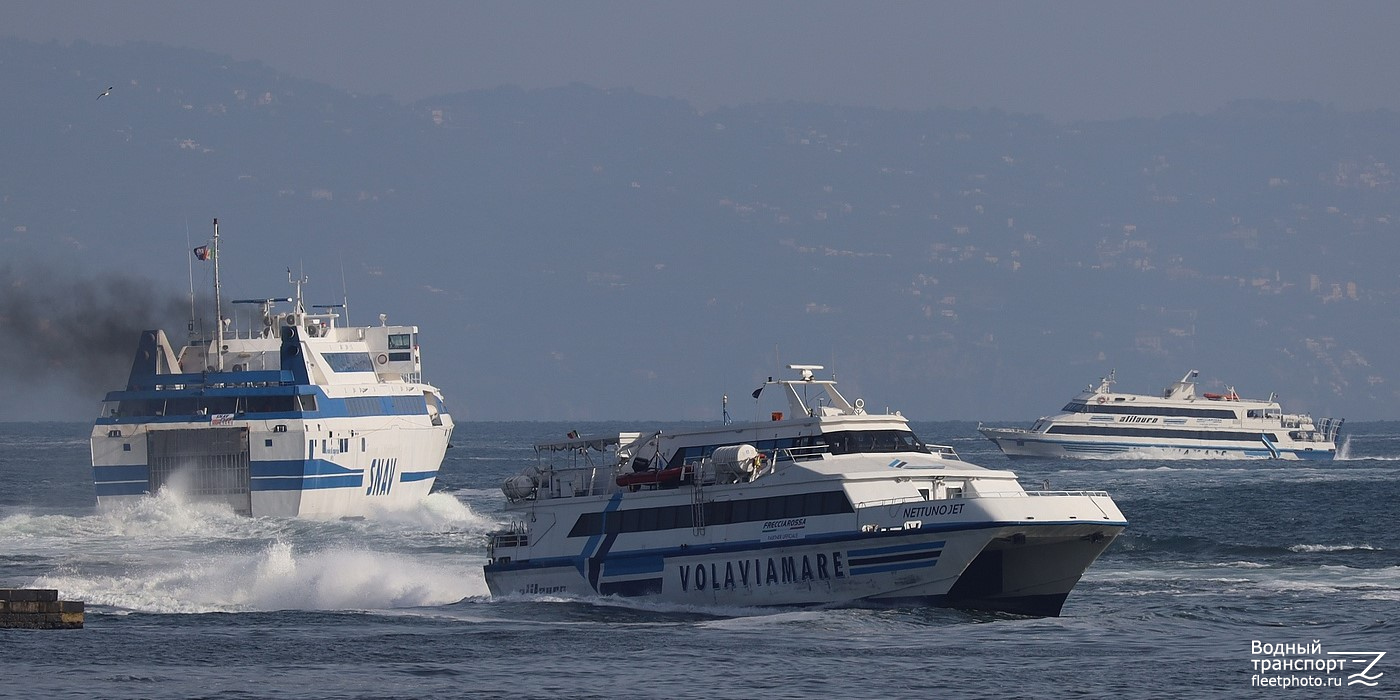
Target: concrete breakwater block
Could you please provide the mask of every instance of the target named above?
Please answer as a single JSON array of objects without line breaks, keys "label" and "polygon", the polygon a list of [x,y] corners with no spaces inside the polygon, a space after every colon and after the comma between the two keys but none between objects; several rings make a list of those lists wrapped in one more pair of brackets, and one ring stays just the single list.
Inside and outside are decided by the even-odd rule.
[{"label": "concrete breakwater block", "polygon": [[59,601],[57,589],[14,589],[0,588],[0,628],[49,629],[75,629],[83,627],[85,604],[81,601]]}]

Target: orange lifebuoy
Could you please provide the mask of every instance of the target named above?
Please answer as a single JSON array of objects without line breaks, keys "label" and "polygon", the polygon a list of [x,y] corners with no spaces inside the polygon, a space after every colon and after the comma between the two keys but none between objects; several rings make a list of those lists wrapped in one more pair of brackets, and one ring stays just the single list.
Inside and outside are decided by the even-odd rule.
[{"label": "orange lifebuoy", "polygon": [[386,354],[380,353],[377,358],[378,363],[382,365],[387,363],[388,358]]},{"label": "orange lifebuoy", "polygon": [[1100,404],[1106,403],[1107,399],[1105,396],[1099,396],[1097,400]]}]

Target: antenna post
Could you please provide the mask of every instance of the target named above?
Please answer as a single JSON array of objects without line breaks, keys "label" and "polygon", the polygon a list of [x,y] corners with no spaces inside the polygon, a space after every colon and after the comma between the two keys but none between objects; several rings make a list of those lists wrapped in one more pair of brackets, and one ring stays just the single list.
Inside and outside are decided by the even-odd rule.
[{"label": "antenna post", "polygon": [[224,320],[222,316],[221,301],[220,268],[220,256],[218,250],[219,235],[218,230],[218,219],[213,218],[213,235],[211,253],[214,264],[214,290],[216,313],[216,329],[215,350],[217,358],[215,367],[219,371],[223,371],[223,361],[224,351],[223,338]]}]

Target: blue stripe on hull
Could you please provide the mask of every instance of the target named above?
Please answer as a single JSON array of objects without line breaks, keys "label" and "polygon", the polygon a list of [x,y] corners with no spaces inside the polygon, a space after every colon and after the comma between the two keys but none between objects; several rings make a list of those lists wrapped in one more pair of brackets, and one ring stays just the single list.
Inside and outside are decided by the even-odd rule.
[{"label": "blue stripe on hull", "polygon": [[[314,490],[364,487],[364,470],[349,469],[325,460],[273,460],[249,462],[250,481],[249,490],[256,492]],[[150,475],[148,465],[93,466],[94,483],[98,496],[140,495],[148,492]],[[402,483],[412,483],[434,479],[439,471],[403,472],[398,480]]]},{"label": "blue stripe on hull", "polygon": [[603,576],[621,576],[663,572],[665,561],[664,557],[653,555],[634,557],[619,555],[610,558],[604,561],[603,570]]},{"label": "blue stripe on hull", "polygon": [[266,460],[250,462],[249,469],[251,478],[316,476],[362,474],[364,470],[348,468],[323,459],[317,459],[307,460],[298,459],[294,460]]},{"label": "blue stripe on hull", "polygon": [[95,484],[96,496],[100,498],[107,497],[134,496],[141,496],[148,493],[148,481],[141,481],[132,483],[101,483]]},{"label": "blue stripe on hull", "polygon": [[622,597],[641,597],[651,595],[659,595],[663,590],[663,578],[652,578],[614,582],[600,582],[598,592],[602,595],[616,595]]},{"label": "blue stripe on hull", "polygon": [[866,557],[926,550],[941,550],[945,545],[947,541],[937,541],[939,542],[917,543],[913,544],[848,551],[849,557]]},{"label": "blue stripe on hull", "polygon": [[947,541],[940,540],[935,542],[922,542],[903,545],[852,550],[847,550],[848,564],[851,575],[872,574],[935,566]]},{"label": "blue stripe on hull", "polygon": [[[197,380],[183,389],[158,389],[108,392],[104,401],[195,399],[205,398],[292,397],[299,395],[315,395],[317,411],[298,410],[240,413],[223,427],[233,428],[244,427],[255,421],[305,421],[347,418],[400,416],[427,416],[429,412],[422,392],[372,397],[328,397],[320,387],[297,386],[265,387],[203,388]],[[95,425],[130,425],[151,424],[166,425],[186,423],[195,428],[211,428],[211,419],[208,414],[102,416],[96,419]],[[176,375],[162,375],[161,379],[172,384],[181,383],[172,378]],[[202,375],[188,375],[198,378]]]},{"label": "blue stripe on hull", "polygon": [[[1199,446],[1157,443],[1071,442],[1043,439],[1018,438],[1014,440],[1002,438],[994,441],[1006,453],[1008,448],[1002,445],[1002,440],[1017,443],[1035,443],[1059,448],[1068,456],[1081,454],[1096,455],[1110,455],[1148,450],[1161,450],[1179,453],[1184,451],[1190,453],[1214,453],[1218,452],[1237,453],[1240,458],[1257,459],[1282,458],[1290,456],[1302,460],[1327,461],[1335,458],[1335,450],[1313,450],[1277,449],[1272,446],[1246,447],[1225,445]],[[1006,456],[1031,458],[1054,455],[1039,455],[1019,453],[1013,454],[1008,452]],[[1015,450],[1016,444],[1009,448]]]},{"label": "blue stripe on hull", "polygon": [[145,482],[149,481],[149,470],[147,465],[121,465],[117,466],[93,466],[93,473],[94,483],[100,483],[138,481]]},{"label": "blue stripe on hull", "polygon": [[935,552],[928,558],[914,561],[873,566],[859,567],[852,565],[850,569],[851,576],[880,573],[918,568],[932,567],[937,564],[940,552]]},{"label": "blue stripe on hull", "polygon": [[[768,542],[749,540],[707,544],[704,552],[697,552],[691,547],[669,547],[633,550],[606,555],[606,561],[610,562],[618,558],[648,556],[660,558],[752,554],[775,549],[848,543],[856,545],[874,545],[883,540],[908,536],[910,531],[899,530],[883,533],[835,532],[817,536],[809,536],[799,541],[785,540]],[[529,559],[513,559],[506,563],[487,564],[484,568],[487,573],[567,567],[578,568],[586,556],[558,556]],[[975,523],[925,524],[919,531],[925,533],[979,530],[1029,524],[1022,521],[996,521]],[[1036,521],[1029,523],[1037,527],[1060,526],[1095,526],[1120,529],[1127,526],[1127,521],[1066,520],[1062,521]],[[888,549],[930,549],[936,546],[941,549],[946,541],[889,546]]]},{"label": "blue stripe on hull", "polygon": [[294,491],[301,490],[305,491],[344,488],[359,488],[363,486],[363,474],[358,474],[318,477],[289,477],[255,478],[251,480],[250,490],[254,492],[283,491]]}]

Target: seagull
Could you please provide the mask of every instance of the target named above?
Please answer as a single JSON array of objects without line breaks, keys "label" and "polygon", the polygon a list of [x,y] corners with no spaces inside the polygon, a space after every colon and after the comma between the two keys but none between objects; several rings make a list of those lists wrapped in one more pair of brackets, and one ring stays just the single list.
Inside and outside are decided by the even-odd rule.
[{"label": "seagull", "polygon": [[101,98],[110,94],[113,88],[114,87],[110,86],[96,98],[100,100]]}]

